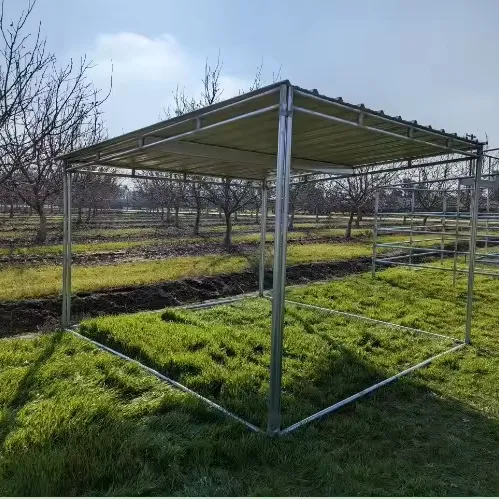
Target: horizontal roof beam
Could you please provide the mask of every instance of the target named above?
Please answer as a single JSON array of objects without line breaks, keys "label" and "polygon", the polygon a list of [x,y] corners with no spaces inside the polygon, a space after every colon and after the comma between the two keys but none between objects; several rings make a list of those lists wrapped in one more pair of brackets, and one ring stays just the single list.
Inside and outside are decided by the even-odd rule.
[{"label": "horizontal roof beam", "polygon": [[398,139],[412,142],[423,145],[429,146],[449,152],[460,154],[474,158],[479,156],[477,154],[462,150],[422,140],[409,137],[385,130],[361,124],[344,119],[322,113],[304,108],[295,106],[292,110],[296,111],[339,123],[352,127],[363,129],[376,133],[393,137]]},{"label": "horizontal roof beam", "polygon": [[[182,156],[221,161],[228,163],[258,166],[271,170],[276,169],[277,155],[228,148],[191,142],[175,141],[170,142],[164,142],[157,146],[158,150],[171,154]],[[353,172],[353,168],[349,166],[309,160],[297,158],[292,158],[292,163],[291,167],[293,170],[306,172],[347,174]],[[93,165],[103,165],[124,168],[128,168],[133,165],[122,165],[109,161],[96,161]],[[133,167],[137,169],[141,168],[140,162],[134,162]],[[85,165],[80,165],[75,167],[78,168]],[[119,160],[123,158],[115,158]]]},{"label": "horizontal roof beam", "polygon": [[[161,150],[169,153],[202,158],[207,159],[213,159],[231,163],[238,163],[268,167],[270,169],[275,169],[277,159],[276,155],[228,148],[197,143],[176,141],[178,142],[165,143],[160,146]],[[353,168],[349,166],[309,160],[297,158],[292,158],[292,162],[291,169],[298,170],[313,171],[331,173],[349,173],[353,172]]]}]

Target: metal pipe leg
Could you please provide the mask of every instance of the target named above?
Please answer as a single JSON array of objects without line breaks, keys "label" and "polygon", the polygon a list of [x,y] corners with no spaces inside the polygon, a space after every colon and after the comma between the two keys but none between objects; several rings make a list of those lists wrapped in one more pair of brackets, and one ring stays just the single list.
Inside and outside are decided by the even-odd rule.
[{"label": "metal pipe leg", "polygon": [[61,325],[63,329],[68,326],[67,313],[67,270],[68,266],[67,261],[67,242],[68,238],[67,231],[68,206],[67,199],[67,175],[64,170],[63,177],[63,261],[62,284],[62,298],[61,321]]},{"label": "metal pipe leg", "polygon": [[262,184],[261,195],[261,221],[260,219],[261,227],[260,254],[259,271],[259,296],[262,297],[264,292],[264,285],[266,256],[265,251],[266,234],[267,214],[267,208],[268,190],[267,185],[265,180]]},{"label": "metal pipe leg", "polygon": [[292,122],[288,112],[292,109],[292,87],[289,88],[289,97],[287,85],[281,85],[278,142],[275,220],[273,281],[272,321],[271,342],[269,399],[267,432],[271,437],[276,435],[280,432],[281,414],[282,353],[283,347],[284,307],[287,223],[287,219],[289,196],[289,185],[291,149]]},{"label": "metal pipe leg", "polygon": [[440,257],[441,261],[441,265],[443,265],[444,261],[445,238],[445,234],[446,226],[445,228],[446,221],[447,201],[446,197],[446,193],[444,193],[443,202],[443,215],[444,215],[441,219],[441,224],[442,234],[440,246],[441,252]]},{"label": "metal pipe leg", "polygon": [[378,222],[379,200],[379,190],[376,190],[375,195],[374,217],[373,238],[372,264],[372,268],[371,270],[373,280],[375,277],[376,269],[377,247]]},{"label": "metal pipe leg", "polygon": [[454,247],[453,270],[453,284],[454,288],[456,287],[457,277],[457,263],[459,244],[459,235],[460,213],[460,205],[461,185],[459,182],[458,185],[456,199],[456,213],[455,242]]},{"label": "metal pipe leg", "polygon": [[66,303],[66,319],[69,326],[71,323],[71,299],[72,277],[72,230],[71,221],[72,199],[72,172],[67,172],[67,204],[68,208],[67,225],[67,244],[66,248],[67,254],[67,270],[66,274],[67,284],[66,290],[67,294]]},{"label": "metal pipe leg", "polygon": [[481,191],[480,184],[483,161],[483,146],[480,146],[476,162],[474,184],[470,206],[471,210],[470,216],[471,216],[470,236],[469,249],[468,276],[467,304],[466,313],[465,343],[469,344],[471,340],[471,334],[472,318],[475,264],[476,243],[477,235],[477,225],[479,210],[479,203]]}]

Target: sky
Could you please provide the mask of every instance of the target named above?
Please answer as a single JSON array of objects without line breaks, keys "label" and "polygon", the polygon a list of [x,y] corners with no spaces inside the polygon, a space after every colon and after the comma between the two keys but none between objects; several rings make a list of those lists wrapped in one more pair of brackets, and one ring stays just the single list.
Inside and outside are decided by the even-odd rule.
[{"label": "sky", "polygon": [[[113,85],[111,94],[104,106],[104,117],[111,137],[159,121],[164,108],[172,105],[172,95],[178,84],[189,95],[199,96],[206,58],[214,64],[219,54],[223,63],[222,74],[223,98],[229,98],[250,86],[258,66],[263,62],[262,83],[270,83],[275,73],[301,87],[318,89],[320,93],[355,104],[364,103],[367,107],[461,135],[471,133],[499,148],[499,0],[311,0],[305,1],[241,0],[38,0],[30,22],[33,29],[40,20],[48,47],[61,63],[85,55],[95,63],[90,76],[98,88],[108,89],[112,67]],[[8,14],[18,12],[28,0],[6,0]]]}]

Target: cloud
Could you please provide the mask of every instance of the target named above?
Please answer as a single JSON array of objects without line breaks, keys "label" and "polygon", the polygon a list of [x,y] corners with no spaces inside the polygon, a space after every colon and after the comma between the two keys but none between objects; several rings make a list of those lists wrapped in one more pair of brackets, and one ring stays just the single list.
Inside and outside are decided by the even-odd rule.
[{"label": "cloud", "polygon": [[[122,32],[111,34],[101,34],[96,39],[94,47],[89,56],[96,66],[91,71],[91,76],[96,86],[104,89],[109,87],[110,78],[112,73],[113,86],[111,95],[104,105],[104,117],[108,125],[111,137],[139,127],[147,125],[159,120],[164,108],[172,107],[173,93],[178,85],[185,90],[186,95],[198,98],[202,91],[202,78],[204,73],[205,55],[191,54],[172,35],[162,34],[152,38],[137,33]],[[222,98],[227,99],[248,88],[251,82],[238,76],[228,74],[223,66],[220,81],[223,90]]]}]

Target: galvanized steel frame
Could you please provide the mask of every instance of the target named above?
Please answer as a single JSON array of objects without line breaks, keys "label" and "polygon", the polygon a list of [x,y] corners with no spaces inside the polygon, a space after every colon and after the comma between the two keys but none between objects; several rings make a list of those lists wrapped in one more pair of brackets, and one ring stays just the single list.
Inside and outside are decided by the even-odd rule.
[{"label": "galvanized steel frame", "polygon": [[[457,273],[464,273],[468,275],[464,342],[470,345],[473,310],[474,280],[476,274],[492,276],[497,276],[498,274],[484,271],[476,270],[476,256],[477,236],[479,220],[479,207],[480,193],[482,188],[491,186],[490,181],[482,180],[483,158],[483,145],[477,147],[475,171],[473,177],[455,177],[448,179],[439,179],[432,182],[457,180],[456,213],[447,213],[447,195],[451,189],[435,189],[434,192],[443,192],[443,212],[417,212],[418,217],[427,216],[441,219],[441,230],[417,230],[417,235],[440,235],[440,250],[421,248],[417,248],[419,253],[426,256],[440,254],[442,263],[444,254],[454,255],[453,268],[439,267],[434,265],[418,264],[413,263],[413,239],[414,229],[413,218],[415,214],[414,207],[414,191],[419,190],[428,190],[417,186],[422,182],[413,182],[414,186],[409,188],[412,192],[412,198],[410,215],[411,219],[410,229],[395,226],[379,229],[378,222],[379,216],[402,215],[398,213],[379,212],[379,190],[392,188],[396,186],[384,186],[377,190],[376,195],[374,221],[375,227],[374,234],[372,264],[372,277],[376,276],[376,264],[404,266],[416,268],[426,268],[453,272],[453,282],[455,287]],[[377,236],[380,231],[389,233],[396,232],[409,232],[410,236],[409,247],[403,243],[378,243]],[[454,250],[444,250],[445,230],[445,220],[455,219],[455,233]],[[458,251],[458,241],[464,237],[459,231],[459,222],[462,218],[469,219],[470,225],[469,235],[464,236],[468,241],[468,252]],[[460,200],[461,186],[469,183],[471,190],[470,213],[464,213],[460,211]],[[382,258],[377,257],[377,249],[381,247],[408,250],[409,254],[390,256]],[[457,269],[457,257],[460,253],[468,257],[468,270]],[[426,239],[425,241],[438,241],[434,239]],[[408,259],[407,262],[396,261]],[[488,230],[488,217],[486,222]]]},{"label": "galvanized steel frame", "polygon": [[[285,81],[241,99],[228,102],[197,113],[192,113],[181,120],[177,119],[158,128],[150,127],[137,132],[138,144],[126,150],[100,155],[99,145],[60,157],[65,161],[63,180],[64,213],[63,258],[62,325],[66,330],[71,324],[71,176],[73,172],[101,175],[114,175],[123,177],[156,178],[145,175],[135,175],[136,170],[160,170],[178,174],[178,171],[152,167],[146,168],[132,164],[128,166],[108,163],[112,160],[130,158],[136,153],[194,136],[199,133],[249,118],[278,110],[278,140],[275,184],[276,194],[274,246],[270,379],[267,425],[267,435],[272,436],[287,434],[304,425],[336,410],[412,371],[423,367],[439,356],[455,351],[464,345],[460,344],[445,352],[441,353],[366,389],[285,429],[281,429],[281,405],[283,338],[285,303],[287,225],[292,159],[293,118],[295,112],[306,114],[352,128],[358,128],[416,145],[409,160],[436,155],[436,150],[442,150],[468,157],[478,157],[480,162],[481,155],[471,152],[479,143],[436,131],[429,128],[342,103],[338,100],[324,98],[294,87]],[[140,365],[156,376],[176,387],[199,398],[212,407],[235,419],[254,431],[263,431],[255,426],[173,380],[106,346],[82,336],[72,329],[74,334],[115,355]],[[204,118],[256,99],[279,91],[279,103],[234,116],[206,126],[201,125]],[[294,95],[325,102],[329,105],[357,113],[357,121],[352,121],[294,105]],[[262,204],[258,296],[264,296],[265,246],[268,183],[271,179],[264,177],[262,185]],[[363,124],[366,116],[404,128],[406,135]],[[316,307],[329,313],[337,313],[405,330],[439,336],[434,334],[360,316]],[[172,135],[166,138],[154,136],[159,132],[194,122],[194,129]],[[211,301],[207,303],[185,306],[192,309],[231,303],[240,300],[245,296]],[[414,138],[414,130],[446,140],[445,145]],[[102,172],[92,169],[101,164],[131,170],[131,175],[115,172]],[[434,155],[427,151],[417,154],[417,145],[435,148]],[[186,172],[190,175],[214,176],[210,171]],[[119,138],[103,142],[103,147],[111,147],[119,142]],[[120,139],[128,144],[135,137],[133,132]],[[315,160],[298,158],[300,162],[321,163]],[[94,159],[81,161],[81,157],[87,157],[90,153],[94,154]],[[237,169],[234,178],[245,178]],[[343,149],[355,148],[355,144],[346,144]],[[454,148],[453,144],[465,145],[465,149]],[[150,137],[160,139],[150,143],[145,142]],[[311,305],[293,303],[298,306],[315,308]],[[342,165],[330,164],[340,172]],[[360,175],[354,172],[343,176]],[[409,167],[416,168],[423,166],[418,164]],[[376,260],[373,255],[373,273]],[[190,181],[184,178],[177,181]]]}]

